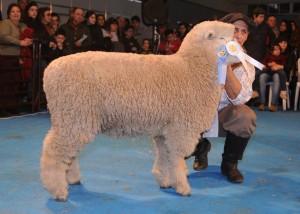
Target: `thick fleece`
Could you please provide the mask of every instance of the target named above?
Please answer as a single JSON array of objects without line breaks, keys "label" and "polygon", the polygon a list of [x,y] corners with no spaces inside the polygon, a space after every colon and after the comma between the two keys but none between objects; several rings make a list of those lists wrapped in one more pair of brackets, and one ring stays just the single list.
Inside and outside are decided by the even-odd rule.
[{"label": "thick fleece", "polygon": [[184,159],[193,152],[200,136],[204,132],[210,128],[217,109],[221,93],[221,87],[218,82],[217,66],[218,62],[217,51],[218,47],[233,39],[234,25],[214,21],[197,24],[185,38],[178,52],[173,55],[143,55],[124,53],[90,52],[76,54],[59,58],[51,63],[45,71],[44,80],[44,87],[51,116],[51,129],[44,140],[41,161],[41,177],[43,184],[57,200],[66,201],[68,194],[68,184],[80,183],[80,174],[77,162],[77,154],[84,145],[92,141],[97,133],[103,133],[117,135],[135,135],[142,134],[151,135],[155,141],[156,157],[153,172],[158,182],[161,187],[174,187],[179,194],[186,196],[191,192],[186,176],[188,172]]}]

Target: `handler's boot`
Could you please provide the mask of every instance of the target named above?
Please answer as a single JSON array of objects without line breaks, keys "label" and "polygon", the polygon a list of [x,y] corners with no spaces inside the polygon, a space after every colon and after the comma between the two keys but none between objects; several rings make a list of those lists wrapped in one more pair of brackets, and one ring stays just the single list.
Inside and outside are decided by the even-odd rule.
[{"label": "handler's boot", "polygon": [[222,160],[221,169],[221,173],[225,176],[227,177],[228,181],[235,183],[243,183],[244,179],[242,173],[238,170],[237,166],[238,164],[238,160],[242,160],[243,154],[250,138],[244,138],[236,136],[233,134],[228,132],[227,135],[225,142],[224,148],[224,152],[222,155],[223,159]]},{"label": "handler's boot", "polygon": [[210,151],[211,147],[211,143],[205,138],[201,139],[200,139],[198,144],[194,153],[195,157],[195,159],[193,165],[194,170],[198,171],[206,169],[208,166],[208,160],[207,156],[209,151]]}]

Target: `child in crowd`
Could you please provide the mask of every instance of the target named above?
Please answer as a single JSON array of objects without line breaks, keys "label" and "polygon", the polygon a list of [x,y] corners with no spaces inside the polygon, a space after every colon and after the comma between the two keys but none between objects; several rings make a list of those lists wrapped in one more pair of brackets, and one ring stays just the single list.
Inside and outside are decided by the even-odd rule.
[{"label": "child in crowd", "polygon": [[54,40],[55,45],[56,46],[52,47],[51,53],[50,55],[52,60],[56,59],[62,56],[66,55],[67,44],[66,39],[66,34],[64,30],[60,28],[60,29],[57,30],[54,35]]},{"label": "child in crowd", "polygon": [[264,63],[263,72],[264,73],[266,73],[270,75],[277,73],[279,74],[280,82],[280,97],[283,99],[287,99],[286,90],[286,86],[287,76],[284,70],[284,67],[286,63],[286,59],[285,58],[281,53],[281,49],[279,44],[277,43],[272,45],[270,50],[266,55],[262,62],[263,65]]},{"label": "child in crowd", "polygon": [[149,54],[153,54],[152,49],[151,51],[150,39],[147,38],[143,39],[142,46],[142,47],[140,51],[140,54],[145,54],[145,55]]},{"label": "child in crowd", "polygon": [[167,31],[166,29],[165,35],[167,39],[167,40],[163,42],[159,45],[158,50],[160,54],[171,55],[176,53],[179,49],[181,45],[181,41],[180,39],[176,37],[176,35],[172,29],[168,29]]},{"label": "child in crowd", "polygon": [[138,42],[134,37],[133,32],[133,27],[131,26],[126,26],[124,29],[125,36],[122,41],[125,49],[125,52],[130,53],[138,53],[140,50],[140,46]]}]

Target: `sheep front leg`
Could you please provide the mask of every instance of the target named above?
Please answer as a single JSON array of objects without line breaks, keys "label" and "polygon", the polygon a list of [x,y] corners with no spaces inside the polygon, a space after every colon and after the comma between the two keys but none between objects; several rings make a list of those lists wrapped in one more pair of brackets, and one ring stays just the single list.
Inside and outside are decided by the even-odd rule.
[{"label": "sheep front leg", "polygon": [[80,171],[78,163],[78,160],[76,156],[73,160],[72,158],[72,160],[68,170],[67,171],[67,180],[70,185],[77,185],[81,184],[80,179]]},{"label": "sheep front leg", "polygon": [[48,155],[44,152],[43,153],[41,159],[41,180],[43,185],[51,194],[54,198],[55,200],[60,201],[67,201],[68,197],[68,183],[66,177],[66,172],[69,168],[69,164],[62,161],[56,159]]},{"label": "sheep front leg", "polygon": [[69,168],[70,162],[71,164],[71,159],[64,155],[61,146],[57,143],[59,138],[52,129],[50,130],[45,139],[43,144],[43,148],[40,165],[41,169],[41,180],[43,185],[51,194],[55,200],[60,201],[67,201],[68,197],[68,184],[66,175]]},{"label": "sheep front leg", "polygon": [[173,153],[170,153],[169,156],[169,162],[171,182],[173,188],[175,188],[176,192],[181,195],[184,196],[190,196],[191,194],[191,189],[187,179],[187,175],[186,166],[184,158],[177,155]]},{"label": "sheep front leg", "polygon": [[180,194],[183,196],[190,196],[191,190],[187,177],[188,172],[188,168],[185,162],[185,158],[191,155],[194,150],[195,146],[198,141],[198,137],[197,134],[193,135],[187,135],[188,131],[182,132],[182,135],[178,135],[181,131],[176,130],[166,134],[166,140],[165,144],[167,148],[167,155],[169,167],[170,179],[171,184],[178,194]]},{"label": "sheep front leg", "polygon": [[156,155],[156,157],[154,165],[152,171],[155,176],[159,186],[163,188],[169,188],[171,187],[170,180],[168,163],[167,156],[167,149],[165,145],[165,138],[162,136],[157,136],[153,138]]}]

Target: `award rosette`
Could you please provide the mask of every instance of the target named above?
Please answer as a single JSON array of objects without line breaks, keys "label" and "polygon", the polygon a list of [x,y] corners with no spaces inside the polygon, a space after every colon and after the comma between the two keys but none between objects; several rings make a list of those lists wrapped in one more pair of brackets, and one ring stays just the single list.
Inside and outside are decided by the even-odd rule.
[{"label": "award rosette", "polygon": [[234,56],[236,56],[242,63],[248,75],[249,70],[248,66],[246,62],[247,61],[254,66],[261,70],[262,70],[263,66],[263,64],[262,64],[251,57],[245,53],[239,44],[235,41],[230,41],[224,45],[220,46],[217,51],[218,59],[218,78],[219,84],[225,84],[227,71],[226,59],[227,59],[229,55]]},{"label": "award rosette", "polygon": [[225,45],[223,45],[219,47],[217,51],[218,59],[218,80],[219,84],[221,84],[225,85],[227,70],[226,59],[229,55]]},{"label": "award rosette", "polygon": [[239,59],[242,63],[246,70],[249,71],[246,61],[247,61],[254,66],[261,70],[262,70],[263,66],[263,64],[254,59],[245,53],[241,47],[238,43],[239,42],[233,41],[231,41],[226,44],[226,48],[228,52],[230,55],[238,57]]}]

